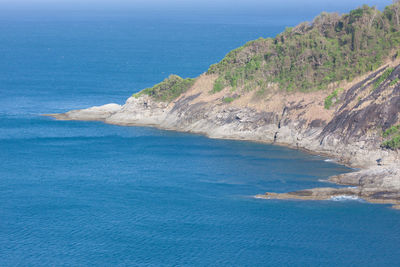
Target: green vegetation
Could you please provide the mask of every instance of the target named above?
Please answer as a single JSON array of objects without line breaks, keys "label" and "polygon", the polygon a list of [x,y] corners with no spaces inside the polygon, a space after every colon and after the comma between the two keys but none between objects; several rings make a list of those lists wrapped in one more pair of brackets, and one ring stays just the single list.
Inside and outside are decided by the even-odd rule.
[{"label": "green vegetation", "polygon": [[[280,88],[288,91],[297,90],[305,91],[326,89],[330,83],[346,80],[350,81],[355,77],[376,69],[394,52],[400,47],[400,24],[399,20],[400,12],[400,3],[396,2],[388,7],[382,12],[375,8],[365,5],[344,15],[323,13],[314,19],[311,23],[305,22],[293,28],[289,28],[274,38],[260,39],[248,43],[228,53],[224,59],[218,63],[210,66],[208,73],[214,73],[220,75],[211,93],[221,91],[223,87],[231,86],[234,90],[263,90],[269,82],[277,84]],[[380,84],[388,77],[383,76]],[[388,69],[383,75],[390,75]]]},{"label": "green vegetation", "polygon": [[339,89],[335,89],[329,96],[327,96],[324,102],[324,105],[325,109],[330,109],[331,105],[332,106],[334,98],[335,100],[336,98],[335,104],[337,101],[338,95],[342,90],[343,92],[343,88],[337,88]]},{"label": "green vegetation", "polygon": [[188,90],[194,83],[195,79],[188,78],[184,79],[176,75],[170,75],[169,77],[160,83],[150,88],[145,89],[133,95],[134,97],[138,97],[144,94],[148,95],[155,99],[160,101],[169,102],[175,99],[180,95]]},{"label": "green vegetation", "polygon": [[391,74],[393,72],[394,68],[390,68],[386,69],[384,73],[375,81],[373,88],[373,90],[377,89]]},{"label": "green vegetation", "polygon": [[383,142],[382,145],[383,147],[395,150],[395,149],[399,149],[400,147],[400,134],[395,136],[389,140]]},{"label": "green vegetation", "polygon": [[388,140],[386,140],[383,142],[382,143],[382,147],[388,148],[391,149],[399,149],[400,147],[400,123],[399,125],[393,126],[385,131],[383,133],[383,137]]},{"label": "green vegetation", "polygon": [[[358,76],[377,69],[395,53],[397,58],[400,54],[400,1],[396,1],[391,5],[387,6],[383,11],[365,5],[344,15],[323,12],[311,22],[305,22],[293,27],[288,28],[282,33],[273,38],[261,38],[247,43],[243,46],[229,52],[219,63],[211,65],[207,73],[218,75],[210,94],[220,92],[225,88],[230,87],[230,93],[238,90],[244,92],[256,90],[259,97],[266,95],[270,87],[278,86],[281,90],[292,91],[310,91],[327,89],[331,84],[346,80],[350,81]],[[194,79],[183,79],[176,75],[172,75],[164,81],[135,95],[137,97],[142,94],[146,94],[160,101],[171,101],[190,88],[194,84]],[[374,90],[384,83],[394,69],[389,68],[379,77],[373,85]],[[329,109],[338,95],[330,95],[325,101],[325,108]],[[395,85],[400,79],[392,80],[391,85]]]},{"label": "green vegetation", "polygon": [[392,81],[391,80],[390,86],[393,86],[397,84],[400,80],[398,77],[397,78]]},{"label": "green vegetation", "polygon": [[392,126],[392,127],[383,132],[383,137],[385,137],[385,138],[394,134],[399,133],[400,133],[400,125],[395,125],[397,126]]},{"label": "green vegetation", "polygon": [[232,97],[225,97],[221,100],[225,103],[230,103],[236,99]]},{"label": "green vegetation", "polygon": [[223,90],[225,86],[224,85],[224,81],[220,78],[218,78],[214,83],[213,88],[210,93],[215,93],[219,92]]}]

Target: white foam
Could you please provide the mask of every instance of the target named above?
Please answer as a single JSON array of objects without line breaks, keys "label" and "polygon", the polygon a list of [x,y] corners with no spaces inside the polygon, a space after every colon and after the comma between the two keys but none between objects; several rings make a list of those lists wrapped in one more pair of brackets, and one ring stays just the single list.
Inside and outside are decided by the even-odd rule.
[{"label": "white foam", "polygon": [[333,201],[357,201],[362,200],[358,197],[353,195],[341,195],[337,196],[332,196],[331,199]]}]

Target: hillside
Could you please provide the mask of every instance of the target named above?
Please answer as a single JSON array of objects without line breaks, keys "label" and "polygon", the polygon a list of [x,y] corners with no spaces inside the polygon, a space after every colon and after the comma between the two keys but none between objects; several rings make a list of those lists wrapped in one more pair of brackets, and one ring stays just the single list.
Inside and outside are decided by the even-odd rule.
[{"label": "hillside", "polygon": [[336,13],[323,13],[310,22],[304,22],[295,27],[289,28],[274,38],[259,39],[248,43],[228,53],[222,61],[209,67],[207,74],[217,74],[219,78],[215,81],[212,93],[220,91],[227,86],[236,92],[258,90],[261,94],[275,86],[287,91],[310,91],[327,89],[330,84],[345,80],[350,81],[356,77],[378,68],[390,57],[397,57],[400,44],[400,24],[399,20],[400,2],[387,7],[382,12],[373,7],[364,6],[354,10],[348,14],[340,15]]},{"label": "hillside", "polygon": [[285,195],[268,194],[267,198],[323,199],[338,195],[349,194],[365,198],[372,202],[389,203],[400,205],[400,57],[398,53],[400,48],[399,21],[400,2],[387,7],[383,12],[367,6],[362,7],[344,15],[322,13],[311,23],[303,23],[280,34],[274,39],[261,39],[251,42],[231,52],[220,62],[211,66],[208,72],[194,79],[185,79],[172,75],[161,83],[135,94],[123,105],[112,104],[59,114],[50,114],[60,120],[97,120],[112,124],[132,126],[142,125],[203,134],[213,138],[225,138],[266,142],[298,148],[333,157],[342,163],[364,169],[359,172],[332,178],[332,181],[358,187],[354,189],[338,191],[332,188],[322,192],[317,190]]},{"label": "hillside", "polygon": [[[336,13],[323,13],[310,22],[305,22],[293,28],[288,28],[276,37],[253,41],[231,52],[220,62],[210,67],[208,73],[215,73],[219,75],[216,85],[216,89],[230,85],[234,90],[258,90],[263,91],[268,90],[268,83],[275,83],[281,90],[294,91],[299,90],[304,91],[325,90],[329,84],[345,80],[349,81],[367,72],[375,70],[387,60],[390,55],[397,57],[397,53],[400,43],[400,39],[398,15],[400,3],[386,7],[383,13],[375,8],[364,6],[352,11],[348,14],[340,15]],[[223,84],[219,88],[218,83]]]}]

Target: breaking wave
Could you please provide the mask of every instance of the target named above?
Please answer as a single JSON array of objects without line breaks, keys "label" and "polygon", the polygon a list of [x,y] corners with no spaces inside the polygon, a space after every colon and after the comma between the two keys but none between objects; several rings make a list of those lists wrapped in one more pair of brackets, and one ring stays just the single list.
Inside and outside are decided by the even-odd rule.
[{"label": "breaking wave", "polygon": [[331,199],[333,201],[361,201],[362,199],[356,196],[346,195],[342,195],[338,196],[332,196]]}]

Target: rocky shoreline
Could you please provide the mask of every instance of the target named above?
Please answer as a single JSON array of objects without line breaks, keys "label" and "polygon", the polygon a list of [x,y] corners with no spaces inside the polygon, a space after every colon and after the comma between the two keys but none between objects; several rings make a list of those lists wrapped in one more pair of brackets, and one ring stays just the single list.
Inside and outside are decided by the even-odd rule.
[{"label": "rocky shoreline", "polygon": [[321,200],[344,199],[362,199],[370,203],[383,204],[391,204],[393,208],[400,209],[400,192],[397,187],[391,182],[398,180],[400,173],[398,167],[394,166],[393,167],[379,168],[378,167],[366,169],[356,172],[349,173],[331,177],[330,176],[329,181],[342,185],[350,186],[352,187],[338,188],[329,188],[331,187],[309,189],[285,193],[268,193],[256,196],[257,198],[270,199],[281,199],[304,200]]},{"label": "rocky shoreline", "polygon": [[[366,84],[365,80],[350,87],[343,93],[343,104],[327,115],[321,106],[324,96],[305,94],[296,96],[297,101],[290,101],[291,95],[279,100],[281,105],[276,105],[277,99],[269,99],[274,103],[275,107],[268,103],[263,103],[266,108],[257,108],[257,103],[244,106],[239,103],[223,104],[219,94],[209,97],[207,85],[203,79],[210,77],[200,76],[194,87],[171,103],[157,101],[146,95],[130,97],[124,105],[112,104],[80,110],[75,110],[60,114],[50,114],[46,115],[62,120],[101,121],[110,124],[126,126],[149,126],[169,130],[202,134],[212,138],[243,140],[262,142],[287,146],[335,158],[338,162],[361,170],[332,177],[328,181],[351,187],[341,188],[316,188],[281,194],[267,193],[258,197],[268,199],[325,200],[340,196],[361,198],[372,203],[392,204],[394,208],[400,208],[400,157],[398,152],[380,148],[379,137],[375,134],[365,131],[364,127],[369,127],[365,120],[379,118],[389,120],[397,119],[398,110],[396,109],[400,102],[395,102],[394,112],[390,112],[390,105],[381,110],[375,106],[374,113],[364,114],[366,109],[347,109],[342,107],[352,101],[347,94],[354,93],[353,98],[358,96],[353,90],[364,90],[360,84]],[[360,114],[366,116],[364,120],[360,119]],[[394,92],[399,95],[400,89]],[[337,120],[336,125],[331,124]],[[349,122],[351,127],[346,127]],[[363,105],[368,109],[369,105]]]}]

